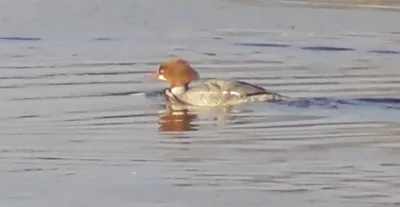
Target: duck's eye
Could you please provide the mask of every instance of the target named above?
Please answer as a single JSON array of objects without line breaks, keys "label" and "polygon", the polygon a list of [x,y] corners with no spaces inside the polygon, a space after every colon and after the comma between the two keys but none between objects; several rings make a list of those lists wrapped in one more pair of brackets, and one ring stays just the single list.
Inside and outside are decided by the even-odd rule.
[{"label": "duck's eye", "polygon": [[159,68],[159,74],[162,74],[164,72],[164,68],[165,67],[161,66]]}]

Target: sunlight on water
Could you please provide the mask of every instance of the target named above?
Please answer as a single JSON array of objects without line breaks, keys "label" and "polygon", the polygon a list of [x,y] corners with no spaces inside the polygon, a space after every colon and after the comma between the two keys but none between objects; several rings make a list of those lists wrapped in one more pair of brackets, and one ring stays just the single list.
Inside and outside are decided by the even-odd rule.
[{"label": "sunlight on water", "polygon": [[[400,18],[395,1],[376,1],[347,3],[343,1],[146,1],[72,1],[68,3],[40,0],[29,1],[22,5],[9,2],[1,6],[0,60],[1,80],[0,151],[1,169],[0,206],[164,206],[394,206],[399,205],[399,161],[398,157],[400,128],[400,32],[394,21]],[[160,92],[167,84],[149,78],[148,74],[157,70],[160,63],[171,57],[181,57],[189,60],[203,78],[230,78],[249,82],[290,97],[289,100],[267,103],[252,103],[228,109],[198,110],[172,110],[166,106]]]}]

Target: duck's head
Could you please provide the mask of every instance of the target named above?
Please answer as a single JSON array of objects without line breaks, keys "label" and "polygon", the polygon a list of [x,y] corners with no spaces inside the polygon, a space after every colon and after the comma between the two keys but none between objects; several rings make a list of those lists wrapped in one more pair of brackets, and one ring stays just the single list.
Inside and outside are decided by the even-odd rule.
[{"label": "duck's head", "polygon": [[200,77],[197,71],[196,71],[190,66],[189,62],[183,59],[170,59],[165,62],[161,64],[156,75],[159,80],[164,80],[168,82],[170,88],[183,87],[187,88],[190,82],[196,80],[198,80]]}]

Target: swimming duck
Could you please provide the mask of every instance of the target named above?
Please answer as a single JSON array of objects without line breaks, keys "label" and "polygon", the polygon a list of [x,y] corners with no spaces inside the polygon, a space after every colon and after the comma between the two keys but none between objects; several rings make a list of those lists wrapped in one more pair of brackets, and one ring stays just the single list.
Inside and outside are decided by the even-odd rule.
[{"label": "swimming duck", "polygon": [[170,59],[160,65],[158,71],[154,75],[160,80],[168,81],[169,88],[165,89],[164,93],[168,101],[169,101],[173,104],[207,107],[224,106],[231,106],[254,101],[269,101],[286,99],[286,97],[276,93],[268,91],[262,87],[245,82],[228,79],[214,79],[205,81],[193,87],[189,87],[189,85],[192,81],[196,81],[200,79],[198,72],[194,69],[191,66],[187,60],[178,58],[174,59]]}]

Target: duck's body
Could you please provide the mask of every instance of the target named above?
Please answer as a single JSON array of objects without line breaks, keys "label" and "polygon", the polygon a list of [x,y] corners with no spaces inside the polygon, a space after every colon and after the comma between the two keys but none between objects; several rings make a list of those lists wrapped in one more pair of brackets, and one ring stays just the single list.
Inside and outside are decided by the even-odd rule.
[{"label": "duck's body", "polygon": [[212,79],[199,84],[184,91],[180,93],[175,90],[175,94],[173,89],[167,89],[167,96],[169,100],[174,102],[178,104],[185,104],[195,106],[206,106],[210,107],[219,106],[225,106],[236,105],[248,102],[258,101],[262,101],[279,100],[283,99],[284,97],[276,93],[268,91],[260,87],[244,82],[231,80],[219,79]]},{"label": "duck's body", "polygon": [[189,87],[189,83],[194,80],[198,80],[200,75],[193,69],[192,69],[187,61],[179,59],[174,60],[170,60],[161,65],[157,74],[158,79],[168,81],[170,86],[169,88],[165,90],[165,94],[168,101],[172,104],[206,107],[225,106],[229,106],[236,105],[248,102],[259,101],[281,100],[287,98],[274,92],[268,91],[261,87],[240,81],[221,79],[214,79],[205,81],[193,87]]}]

